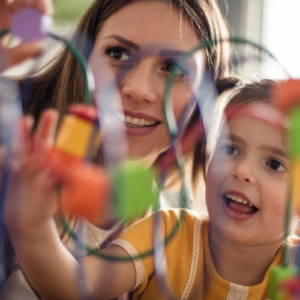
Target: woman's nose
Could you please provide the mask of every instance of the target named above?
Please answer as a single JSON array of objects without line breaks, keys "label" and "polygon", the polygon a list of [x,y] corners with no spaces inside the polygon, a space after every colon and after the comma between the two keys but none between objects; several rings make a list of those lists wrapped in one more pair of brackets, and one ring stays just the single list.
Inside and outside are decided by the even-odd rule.
[{"label": "woman's nose", "polygon": [[121,81],[120,86],[120,90],[122,95],[127,99],[138,102],[151,103],[156,102],[159,98],[158,86],[158,82],[156,82],[155,73],[150,63],[146,61],[145,63],[140,63],[127,72]]},{"label": "woman's nose", "polygon": [[232,178],[236,180],[238,180],[244,183],[251,184],[255,184],[256,182],[256,176],[254,173],[254,167],[253,162],[249,161],[245,161],[247,160],[245,159],[237,162],[233,170],[232,171]]}]

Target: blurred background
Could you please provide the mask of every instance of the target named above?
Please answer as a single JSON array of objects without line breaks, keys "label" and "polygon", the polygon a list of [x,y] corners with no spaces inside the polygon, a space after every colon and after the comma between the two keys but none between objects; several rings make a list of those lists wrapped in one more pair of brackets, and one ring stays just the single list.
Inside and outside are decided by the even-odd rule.
[{"label": "blurred background", "polygon": [[[300,77],[300,62],[299,58],[300,48],[300,40],[297,33],[300,26],[300,19],[299,15],[300,9],[300,0],[218,0],[219,5],[223,14],[226,18],[232,35],[241,36],[263,45],[273,53],[273,54],[288,71],[293,77]],[[280,78],[284,77],[280,69],[274,62],[266,61],[262,68],[262,76],[274,78]]]},{"label": "blurred background", "polygon": [[[230,33],[234,36],[243,37],[255,42],[263,45],[270,50],[289,73],[293,76],[300,77],[300,62],[298,59],[298,53],[300,53],[300,40],[296,34],[300,24],[299,10],[300,12],[300,0],[218,0],[222,13],[227,21],[230,29]],[[258,50],[251,47],[236,46],[236,51],[237,55],[242,62],[244,57],[248,57],[250,62],[245,65],[237,67],[234,71],[239,75],[245,77],[255,77],[284,78],[286,77],[278,63],[270,59],[262,58]],[[55,16],[54,14],[55,25],[53,31],[63,36],[70,37],[82,15],[94,0],[53,0],[55,7]],[[46,43],[49,50],[38,64],[43,63],[56,55],[62,45],[49,39]],[[28,72],[30,69],[38,67],[36,62],[28,62],[21,67],[11,69],[8,73],[13,75]]]}]

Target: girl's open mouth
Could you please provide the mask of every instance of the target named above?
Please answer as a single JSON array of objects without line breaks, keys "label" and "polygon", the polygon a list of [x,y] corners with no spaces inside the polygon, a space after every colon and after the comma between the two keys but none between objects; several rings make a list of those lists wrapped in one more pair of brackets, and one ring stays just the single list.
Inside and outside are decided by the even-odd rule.
[{"label": "girl's open mouth", "polygon": [[259,210],[253,204],[235,195],[231,194],[225,194],[221,196],[223,200],[225,213],[231,218],[238,220],[245,220],[250,218],[255,215],[255,213]]}]

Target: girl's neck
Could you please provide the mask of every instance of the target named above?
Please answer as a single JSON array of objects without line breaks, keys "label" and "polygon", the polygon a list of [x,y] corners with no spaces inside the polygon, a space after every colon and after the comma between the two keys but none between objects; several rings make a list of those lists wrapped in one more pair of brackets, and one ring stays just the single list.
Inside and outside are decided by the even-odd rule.
[{"label": "girl's neck", "polygon": [[223,279],[227,281],[246,286],[251,286],[256,285],[262,282],[268,268],[272,262],[280,245],[281,245],[282,241],[278,240],[266,245],[258,245],[252,246],[235,244],[228,241],[217,232],[212,232],[212,228],[210,227],[209,241],[210,251],[215,268],[219,276]]}]

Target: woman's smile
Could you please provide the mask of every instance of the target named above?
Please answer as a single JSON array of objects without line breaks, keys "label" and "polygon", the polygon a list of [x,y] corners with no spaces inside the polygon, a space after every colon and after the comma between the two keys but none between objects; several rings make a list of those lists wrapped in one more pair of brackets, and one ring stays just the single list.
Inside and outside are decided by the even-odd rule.
[{"label": "woman's smile", "polygon": [[[100,91],[105,79],[96,74],[100,70],[111,73],[116,81],[116,88],[120,95],[122,107],[114,107],[110,108],[115,112],[116,119],[122,123],[127,135],[128,155],[135,158],[145,158],[151,156],[154,160],[163,152],[169,148],[170,142],[170,137],[164,115],[163,105],[166,83],[172,71],[176,73],[170,96],[175,118],[178,122],[184,113],[184,126],[188,122],[195,106],[188,106],[193,96],[193,85],[198,73],[203,71],[203,61],[198,59],[199,53],[188,60],[185,67],[179,67],[175,61],[201,41],[186,17],[175,8],[166,3],[154,1],[134,1],[119,10],[103,23],[101,30],[97,36],[95,45],[89,63],[94,73],[96,81],[96,86]],[[172,24],[181,24],[178,28]]]},{"label": "woman's smile", "polygon": [[125,125],[127,135],[138,136],[142,136],[147,135],[151,133],[158,128],[158,127],[162,122],[156,118],[153,117],[149,115],[142,113],[136,113],[129,111],[124,110],[126,111],[122,112],[116,112],[115,115],[118,120],[124,125]]}]

